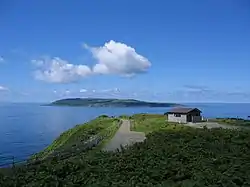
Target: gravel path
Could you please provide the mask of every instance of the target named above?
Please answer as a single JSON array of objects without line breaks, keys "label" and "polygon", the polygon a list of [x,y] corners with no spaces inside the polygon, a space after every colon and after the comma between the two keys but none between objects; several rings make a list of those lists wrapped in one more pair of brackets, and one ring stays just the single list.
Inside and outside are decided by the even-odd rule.
[{"label": "gravel path", "polygon": [[140,132],[138,132],[130,131],[130,121],[128,120],[123,120],[123,121],[120,128],[118,130],[115,135],[110,141],[103,149],[103,150],[108,151],[113,151],[119,149],[120,151],[120,145],[124,146],[133,144],[133,143],[137,142],[141,142],[145,140],[146,138],[144,133]]}]

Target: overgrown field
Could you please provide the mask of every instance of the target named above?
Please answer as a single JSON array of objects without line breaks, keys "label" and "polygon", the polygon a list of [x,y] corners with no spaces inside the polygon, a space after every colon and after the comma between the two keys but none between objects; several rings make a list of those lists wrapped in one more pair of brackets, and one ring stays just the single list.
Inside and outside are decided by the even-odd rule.
[{"label": "overgrown field", "polygon": [[165,117],[154,115],[135,115],[130,118],[141,124],[134,128],[142,128],[141,126],[145,125],[144,129],[148,133],[145,142],[139,143],[115,153],[97,152],[94,156],[84,153],[84,152],[70,159],[62,160],[56,157],[52,160],[45,161],[38,165],[16,168],[11,175],[0,175],[0,186],[83,186],[96,187],[109,186],[137,186],[192,187],[201,187],[205,186],[216,187],[232,187],[237,186],[246,187],[250,186],[250,131],[245,131],[218,129],[196,129],[179,125],[165,123]]},{"label": "overgrown field", "polygon": [[212,119],[209,121],[213,121],[223,124],[225,124],[237,126],[250,127],[250,120],[243,119],[239,118],[215,118],[217,119]]},{"label": "overgrown field", "polygon": [[166,115],[156,114],[135,114],[130,117],[131,121],[131,130],[133,131],[144,132],[147,134],[153,132],[162,130],[167,129],[171,129],[176,128],[174,129],[181,128],[185,128],[184,126],[176,125],[176,123],[167,122],[167,118]]}]

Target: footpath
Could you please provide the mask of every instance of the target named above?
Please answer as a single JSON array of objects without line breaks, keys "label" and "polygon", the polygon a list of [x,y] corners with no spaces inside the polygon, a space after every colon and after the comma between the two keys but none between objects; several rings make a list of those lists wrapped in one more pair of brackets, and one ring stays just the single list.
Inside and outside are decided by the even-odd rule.
[{"label": "footpath", "polygon": [[121,125],[120,127],[114,136],[110,141],[103,149],[103,150],[108,151],[114,151],[118,149],[120,150],[121,148],[121,146],[131,145],[136,142],[141,142],[145,140],[146,138],[144,133],[140,132],[138,132],[130,131],[130,121],[128,120],[123,120]]}]

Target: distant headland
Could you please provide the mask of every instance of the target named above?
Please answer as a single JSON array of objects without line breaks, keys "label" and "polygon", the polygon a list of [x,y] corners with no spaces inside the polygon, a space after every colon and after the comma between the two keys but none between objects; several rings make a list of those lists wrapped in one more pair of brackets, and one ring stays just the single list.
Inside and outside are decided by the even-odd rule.
[{"label": "distant headland", "polygon": [[133,99],[112,99],[94,98],[66,98],[68,99],[63,99],[55,101],[49,104],[49,106],[76,106],[95,107],[172,107],[181,106],[180,104],[172,103],[151,102],[142,101]]}]

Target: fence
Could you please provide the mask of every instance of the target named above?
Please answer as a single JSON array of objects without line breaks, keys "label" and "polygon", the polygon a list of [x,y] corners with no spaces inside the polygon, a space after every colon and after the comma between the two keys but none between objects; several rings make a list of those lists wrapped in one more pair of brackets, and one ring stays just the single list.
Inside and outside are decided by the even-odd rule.
[{"label": "fence", "polygon": [[[92,147],[96,147],[104,138],[109,137],[112,132],[112,128],[117,125],[117,124],[115,124],[113,125],[105,130],[105,131],[91,137],[86,141],[76,147],[69,145],[67,146],[68,148],[57,150],[59,151],[54,151],[48,156],[46,156],[45,160],[48,160],[56,158],[60,158],[60,160],[67,159],[67,158],[75,156],[82,152],[94,148]],[[33,164],[40,163],[43,159],[42,160],[38,158],[28,164]],[[118,123],[118,127],[121,125],[121,121]]]},{"label": "fence", "polygon": [[[66,159],[70,157],[75,156],[82,152],[93,148],[94,147],[95,147],[105,138],[110,136],[112,132],[112,130],[116,124],[113,125],[105,130],[105,131],[91,137],[86,141],[79,145],[82,145],[80,146],[75,147],[72,145],[67,146],[67,148],[54,151],[47,156],[43,159],[39,158],[35,158],[30,160],[28,159],[18,160],[13,156],[9,156],[1,157],[0,155],[0,161],[1,161],[7,160],[8,161],[3,163],[5,164],[1,164],[1,162],[0,163],[0,168],[9,167],[15,167],[15,166],[24,164],[27,165],[35,165],[41,163],[42,161],[56,159],[54,158],[58,158],[61,160]],[[117,124],[119,128],[122,122],[121,121]],[[27,156],[30,157],[34,155],[32,155]]]},{"label": "fence", "polygon": [[[0,168],[13,167],[15,167],[15,165],[23,164],[26,163],[27,159],[17,159],[17,157],[11,156],[0,156]],[[28,155],[25,157],[29,157],[33,155]]]}]

